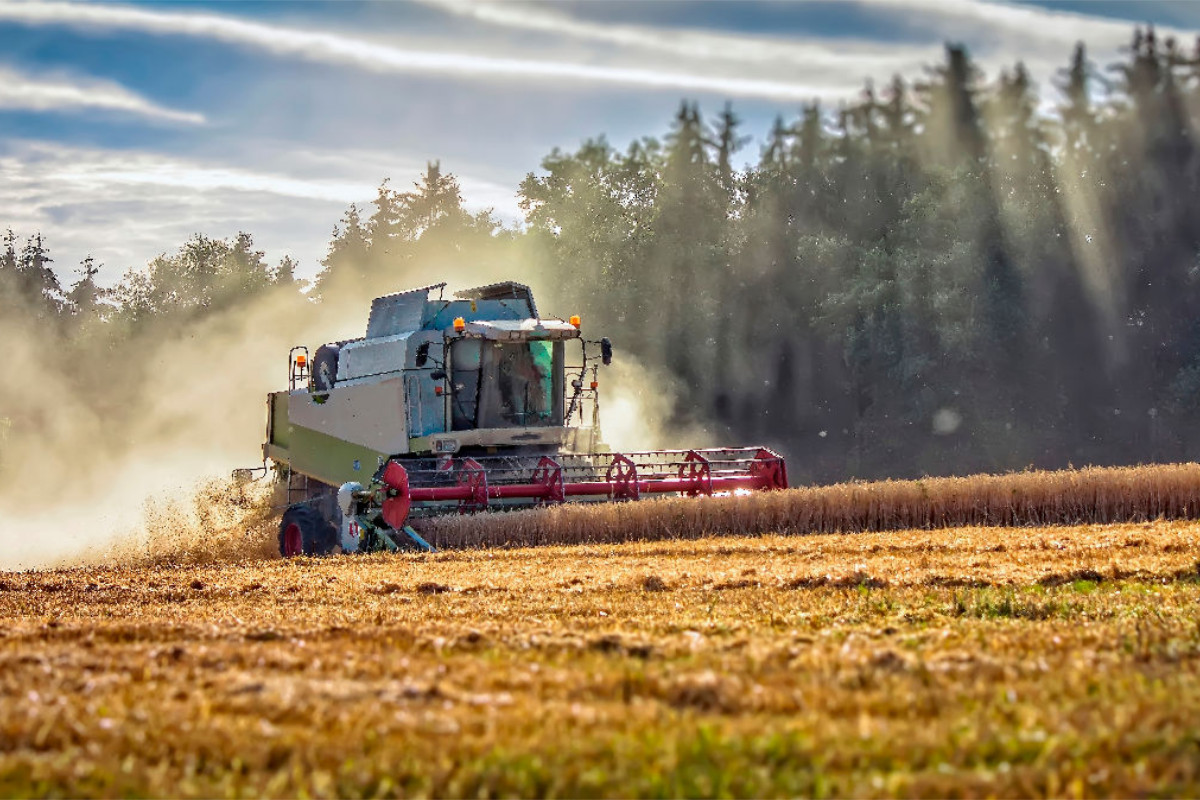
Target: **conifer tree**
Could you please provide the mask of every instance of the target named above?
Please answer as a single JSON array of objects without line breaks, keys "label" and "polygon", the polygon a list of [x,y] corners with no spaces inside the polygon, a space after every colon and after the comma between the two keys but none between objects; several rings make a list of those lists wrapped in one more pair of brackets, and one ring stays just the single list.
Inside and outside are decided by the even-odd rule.
[{"label": "conifer tree", "polygon": [[719,182],[731,194],[735,189],[733,157],[751,138],[739,135],[738,131],[741,121],[733,112],[731,103],[726,103],[717,123],[710,145],[716,150],[716,165]]},{"label": "conifer tree", "polygon": [[339,225],[335,225],[328,253],[322,261],[323,270],[317,276],[314,294],[319,299],[340,287],[362,286],[367,284],[370,276],[369,263],[370,240],[361,220],[360,213],[356,204],[351,204]]},{"label": "conifer tree", "polygon": [[66,299],[75,318],[80,324],[85,324],[95,319],[102,319],[108,306],[103,302],[109,294],[107,290],[98,286],[94,280],[100,271],[100,265],[96,264],[92,255],[87,255],[75,272],[80,276],[67,293]]},{"label": "conifer tree", "polygon": [[35,318],[48,319],[57,315],[62,307],[62,290],[56,274],[49,265],[54,262],[50,256],[48,247],[40,231],[28,238],[17,259],[16,267],[18,296]]},{"label": "conifer tree", "polygon": [[410,254],[408,247],[416,237],[405,220],[407,198],[392,190],[386,178],[380,185],[374,202],[375,208],[365,227],[365,235],[369,242],[368,261],[370,273],[377,276],[400,267],[402,263]]},{"label": "conifer tree", "polygon": [[681,105],[668,138],[662,188],[655,227],[655,247],[650,258],[654,274],[649,288],[662,306],[666,323],[659,337],[662,358],[687,386],[697,385],[703,369],[711,364],[711,351],[696,345],[711,340],[718,299],[710,291],[721,269],[720,246],[727,215],[728,197],[722,189],[715,169],[709,158],[702,122],[697,107],[685,101]]},{"label": "conifer tree", "polygon": [[296,276],[296,270],[299,265],[290,255],[285,255],[271,272],[270,281],[274,286],[290,289],[300,289],[308,282],[299,280]]},{"label": "conifer tree", "polygon": [[18,274],[18,258],[16,244],[17,238],[12,228],[7,228],[0,240],[0,308],[16,309],[20,304],[20,280]]}]

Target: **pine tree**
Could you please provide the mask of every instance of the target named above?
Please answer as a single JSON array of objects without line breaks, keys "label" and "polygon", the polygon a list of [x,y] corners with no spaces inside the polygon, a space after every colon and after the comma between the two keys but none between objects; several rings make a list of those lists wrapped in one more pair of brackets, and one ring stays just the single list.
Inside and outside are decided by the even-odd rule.
[{"label": "pine tree", "polygon": [[429,162],[420,182],[414,183],[414,189],[400,196],[404,207],[400,215],[401,224],[411,242],[416,241],[429,232],[442,227],[452,235],[468,227],[470,218],[463,206],[463,200],[457,179],[452,174],[443,174],[439,162]]},{"label": "pine tree", "polygon": [[375,208],[365,227],[365,234],[370,243],[368,263],[370,272],[377,276],[400,267],[403,261],[411,254],[408,246],[417,238],[406,221],[406,196],[402,196],[389,187],[390,180],[386,179],[380,185],[374,202]]},{"label": "pine tree", "polygon": [[221,298],[223,303],[255,296],[266,290],[272,283],[272,273],[265,260],[265,252],[255,249],[252,235],[245,232],[238,232],[230,246],[228,254],[219,267],[219,278]]},{"label": "pine tree", "polygon": [[716,164],[718,179],[728,193],[733,193],[735,188],[732,158],[751,138],[740,136],[737,131],[741,121],[733,112],[731,103],[726,103],[714,131],[710,144],[717,152]]},{"label": "pine tree", "polygon": [[660,337],[662,359],[675,373],[686,387],[700,387],[702,371],[711,358],[711,351],[697,345],[712,340],[718,301],[712,290],[721,267],[720,247],[727,218],[728,195],[722,189],[716,170],[709,159],[703,125],[697,107],[685,101],[681,105],[668,138],[662,190],[656,223],[655,250],[651,261],[654,273],[650,286],[653,296],[660,299],[665,325]]},{"label": "pine tree", "polygon": [[109,295],[109,291],[98,286],[95,281],[101,267],[96,264],[92,255],[87,255],[75,272],[80,276],[65,296],[76,322],[84,324],[96,319],[102,319],[109,306],[103,302]]},{"label": "pine tree", "polygon": [[40,231],[27,240],[18,257],[16,267],[18,295],[35,318],[47,319],[57,315],[62,307],[62,290],[56,274],[49,266],[53,261],[49,254],[49,249]]},{"label": "pine tree", "polygon": [[18,275],[18,258],[16,244],[17,238],[12,228],[7,228],[0,240],[0,309],[17,309],[21,304],[20,279]]},{"label": "pine tree", "polygon": [[781,170],[785,168],[790,147],[788,141],[790,134],[781,116],[776,116],[767,140],[760,157],[760,170]]},{"label": "pine tree", "polygon": [[1078,42],[1075,47],[1069,68],[1060,71],[1056,86],[1065,98],[1065,103],[1059,105],[1058,112],[1062,122],[1068,152],[1076,157],[1093,143],[1095,120],[1089,90],[1089,79],[1094,70],[1087,58],[1086,47],[1083,42]]},{"label": "pine tree", "polygon": [[356,204],[351,204],[339,226],[334,227],[328,255],[321,262],[324,268],[317,276],[314,292],[316,298],[321,299],[343,287],[347,288],[367,284],[369,279],[369,257],[370,241],[361,221],[360,213]]},{"label": "pine tree", "polygon": [[792,158],[794,163],[804,171],[811,171],[815,168],[818,158],[821,154],[825,137],[823,130],[820,104],[813,102],[804,107],[801,121],[795,132],[792,149]]},{"label": "pine tree", "polygon": [[889,147],[894,150],[904,150],[911,144],[915,122],[915,113],[908,101],[909,93],[908,87],[901,76],[896,75],[889,86],[885,101],[880,107],[883,135]]},{"label": "pine tree", "polygon": [[299,265],[290,255],[284,255],[275,268],[271,271],[270,282],[277,287],[293,289],[300,289],[307,282],[297,279],[295,272]]}]

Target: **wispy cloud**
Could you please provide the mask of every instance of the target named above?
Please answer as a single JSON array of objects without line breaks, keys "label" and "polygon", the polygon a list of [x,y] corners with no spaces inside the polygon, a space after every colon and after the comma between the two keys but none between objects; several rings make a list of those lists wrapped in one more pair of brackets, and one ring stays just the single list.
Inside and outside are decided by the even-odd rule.
[{"label": "wispy cloud", "polygon": [[0,68],[0,109],[31,111],[66,111],[86,109],[98,109],[134,115],[154,120],[191,124],[202,124],[206,119],[200,114],[167,108],[157,104],[116,84],[88,79],[84,80],[64,78],[36,77],[10,69]]},{"label": "wispy cloud", "polygon": [[[67,182],[85,191],[105,191],[117,186],[136,187],[149,186],[187,190],[191,192],[228,191],[267,193],[284,197],[334,202],[342,205],[371,196],[370,183],[330,180],[317,181],[221,165],[208,164],[149,153],[122,153],[73,149],[55,153],[56,165],[52,173],[42,176]],[[44,147],[33,149],[44,154],[50,152]]]},{"label": "wispy cloud", "polygon": [[159,253],[177,247],[195,232],[224,237],[242,230],[253,231],[273,259],[286,252],[302,259],[309,270],[315,269],[330,228],[350,201],[369,199],[373,193],[369,181],[307,180],[293,175],[153,153],[61,145],[47,142],[9,141],[0,144],[0,227],[10,225],[23,236],[39,230],[47,236],[62,279],[68,280],[74,265],[88,252],[107,265],[101,280],[112,283],[126,267],[139,267]]},{"label": "wispy cloud", "polygon": [[[921,64],[940,61],[942,40],[965,41],[988,72],[1022,58],[1041,79],[1066,63],[1072,42],[1084,38],[1098,61],[1128,41],[1130,23],[1041,8],[975,0],[849,0],[910,44],[688,29],[597,22],[570,15],[570,7],[540,3],[466,4],[457,0],[421,0],[444,11],[437,40],[371,31],[362,34],[263,22],[231,14],[109,4],[0,0],[0,23],[187,38],[267,56],[377,74],[447,76],[476,84],[462,92],[497,96],[486,114],[470,103],[469,116],[443,105],[408,109],[409,120],[381,115],[375,102],[379,86],[370,86],[369,116],[353,118],[355,103],[346,102],[331,116],[379,136],[358,136],[350,148],[323,146],[313,138],[323,115],[305,102],[305,124],[286,129],[295,112],[276,96],[279,124],[227,133],[215,127],[179,146],[193,148],[184,156],[0,140],[0,226],[48,233],[64,270],[90,251],[117,272],[176,246],[197,230],[219,236],[250,229],[273,258],[289,252],[313,272],[328,243],[329,230],[349,202],[370,202],[380,179],[389,174],[402,189],[420,172],[426,156],[445,158],[473,208],[493,206],[508,221],[519,219],[513,189],[537,153],[592,130],[621,128],[611,110],[635,95],[647,109],[659,99],[627,91],[607,106],[557,113],[563,98],[544,99],[543,85],[578,92],[587,85],[785,101],[852,98],[866,77],[882,80],[895,71],[916,78]],[[0,69],[0,107],[36,110],[102,109],[164,122],[202,123],[201,115],[165,107],[120,85],[49,73],[30,75]],[[520,158],[513,143],[496,144],[483,162],[469,133],[480,119],[503,120],[509,95],[491,91],[496,88],[538,86],[536,114],[521,110]],[[399,156],[384,139],[403,124],[411,157]],[[748,102],[750,125],[764,127],[773,111]],[[246,76],[247,87],[263,86],[270,75]],[[658,117],[633,132],[657,129]],[[222,112],[216,105],[202,109],[213,118]]]},{"label": "wispy cloud", "polygon": [[891,43],[884,49],[875,41],[840,38],[835,42],[811,37],[786,37],[722,33],[685,29],[669,29],[623,24],[601,24],[577,19],[550,9],[548,4],[526,5],[513,2],[472,2],[468,0],[415,0],[420,3],[463,18],[501,27],[564,36],[583,41],[607,44],[705,61],[731,62],[759,66],[784,66],[809,72],[855,65],[857,70],[874,73],[880,70],[893,70],[906,63],[919,64],[929,58],[929,47]]},{"label": "wispy cloud", "polygon": [[1097,53],[1110,54],[1129,39],[1129,23],[1033,6],[975,0],[852,0],[853,4],[886,18],[897,27],[928,41],[908,44],[839,38],[836,42],[813,36],[777,36],[593,22],[539,4],[475,3],[464,0],[418,0],[451,15],[496,28],[550,34],[558,39],[606,46],[575,58],[557,59],[488,54],[479,47],[429,49],[420,45],[253,21],[238,16],[89,3],[0,1],[0,22],[130,31],[201,38],[265,54],[385,74],[425,74],[480,81],[544,82],[577,87],[584,84],[667,90],[786,101],[844,98],[855,92],[866,78],[884,79],[894,73],[910,74],[939,58],[940,43],[947,39],[967,41],[989,70],[1022,58],[1039,74],[1046,75],[1065,62],[1072,42],[1083,38]]},{"label": "wispy cloud", "polygon": [[[847,73],[856,83],[866,76],[883,77],[895,72],[910,74],[939,57],[936,47],[944,40],[967,42],[982,65],[993,70],[1022,59],[1042,77],[1064,64],[1075,41],[1085,41],[1093,52],[1107,58],[1130,41],[1131,22],[1024,4],[975,0],[845,0],[846,8],[855,7],[881,18],[908,37],[928,44],[807,37],[786,37],[596,22],[573,17],[544,3],[476,2],[469,0],[415,0],[455,16],[499,28],[548,34],[581,42],[600,43],[704,61],[733,62],[757,67],[769,65],[782,66],[805,78],[833,72]],[[1159,25],[1162,35],[1188,36],[1182,31]]]},{"label": "wispy cloud", "polygon": [[[975,0],[853,0],[861,5],[895,20],[897,28],[910,34],[921,33],[931,34],[942,40],[962,42],[968,45],[979,64],[989,72],[1022,60],[1035,76],[1045,78],[1067,65],[1069,55],[1075,43],[1084,41],[1090,55],[1101,63],[1118,58],[1119,51],[1130,42],[1134,22],[1090,15],[1073,11],[1045,8],[1034,4]],[[1160,24],[1156,29],[1163,38],[1173,36],[1183,42],[1190,41],[1191,33]],[[1139,7],[1138,3],[1128,3],[1131,10]]]},{"label": "wispy cloud", "polygon": [[[39,141],[0,141],[0,228],[10,225],[25,236],[40,229],[46,235],[59,257],[60,274],[68,275],[72,265],[88,252],[109,266],[103,278],[111,283],[125,267],[142,265],[159,253],[177,246],[197,231],[224,237],[241,230],[251,230],[272,260],[286,253],[300,259],[304,274],[314,274],[328,243],[329,231],[351,202],[365,204],[374,198],[379,179],[390,173],[402,189],[417,172],[419,160],[397,158],[395,153],[353,151],[343,154],[352,165],[341,177],[307,178],[311,157],[299,152],[287,159],[294,169],[248,166],[146,152],[69,146]],[[518,218],[514,188],[465,174],[459,179],[470,209],[490,207],[510,222]]]},{"label": "wispy cloud", "polygon": [[[1058,47],[1082,40],[1105,46],[1129,41],[1131,26],[1129,22],[1025,4],[984,0],[956,0],[952,3],[941,0],[855,0],[860,4],[898,13],[914,15],[925,25],[943,35],[966,35],[984,42],[1004,41],[1014,45],[1037,43],[1048,43]],[[1181,31],[1161,28],[1166,34],[1182,35]],[[1013,49],[1019,53],[1022,47],[1018,46]]]},{"label": "wispy cloud", "polygon": [[[108,5],[0,0],[0,20],[29,25],[64,25],[87,29],[124,29],[146,33],[201,37],[270,54],[382,73],[418,73],[487,80],[523,79],[574,85],[585,83],[712,93],[737,97],[753,97],[792,101],[842,94],[847,90],[846,76],[838,76],[837,83],[781,80],[701,71],[690,72],[652,67],[615,66],[591,63],[491,56],[462,51],[433,51],[381,43],[370,39],[262,23],[221,15],[164,11]],[[854,74],[853,82],[864,76]]]}]

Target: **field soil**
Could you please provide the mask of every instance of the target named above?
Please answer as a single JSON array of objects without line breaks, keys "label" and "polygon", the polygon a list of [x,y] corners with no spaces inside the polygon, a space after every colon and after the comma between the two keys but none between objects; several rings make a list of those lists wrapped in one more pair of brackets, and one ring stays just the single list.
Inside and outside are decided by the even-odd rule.
[{"label": "field soil", "polygon": [[94,568],[0,574],[0,794],[7,796],[690,796],[694,795],[1193,796],[1200,793],[1200,526],[1186,521],[1054,528],[977,528],[806,536],[768,536],[360,557]]}]

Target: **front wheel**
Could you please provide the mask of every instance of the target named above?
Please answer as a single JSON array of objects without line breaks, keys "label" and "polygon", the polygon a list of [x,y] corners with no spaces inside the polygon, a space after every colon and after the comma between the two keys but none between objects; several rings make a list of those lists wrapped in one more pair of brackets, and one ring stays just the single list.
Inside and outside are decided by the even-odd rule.
[{"label": "front wheel", "polygon": [[286,558],[304,555],[317,556],[330,554],[338,544],[338,534],[335,527],[310,505],[298,504],[290,507],[286,510],[280,523],[279,536],[279,546],[281,554]]}]

